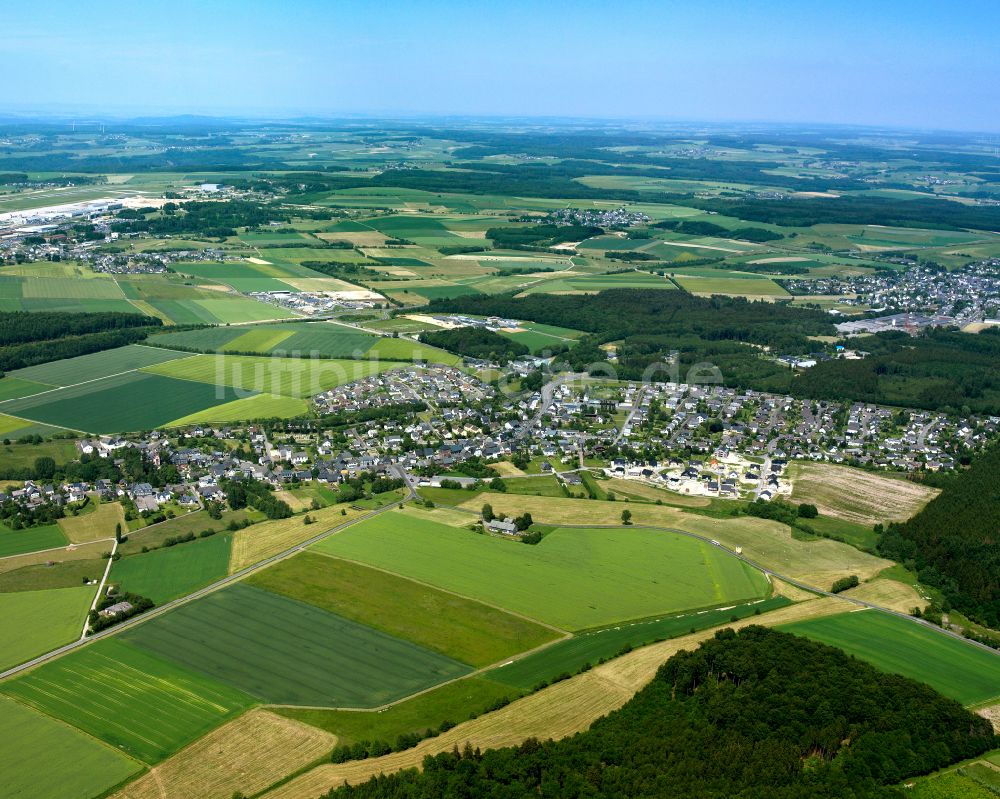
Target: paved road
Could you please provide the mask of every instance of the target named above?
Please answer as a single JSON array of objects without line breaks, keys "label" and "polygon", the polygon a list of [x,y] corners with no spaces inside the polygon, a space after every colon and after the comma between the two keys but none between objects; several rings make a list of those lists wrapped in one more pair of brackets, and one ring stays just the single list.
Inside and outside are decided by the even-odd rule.
[{"label": "paved road", "polygon": [[633,405],[632,409],[626,418],[612,441],[612,445],[617,445],[624,435],[625,429],[630,427],[635,416],[640,411],[645,388],[640,386],[633,401]]},{"label": "paved road", "polygon": [[[322,532],[284,551],[221,579],[199,590],[134,617],[112,627],[58,648],[0,673],[0,680],[10,677],[74,650],[91,642],[115,634],[124,629],[136,626],[182,605],[207,595],[240,580],[246,576],[306,549],[313,544],[348,527],[397,507],[398,503],[394,502]],[[409,501],[416,497],[415,485],[411,476],[399,467],[393,466],[390,470],[407,482],[408,494],[403,501]]]}]

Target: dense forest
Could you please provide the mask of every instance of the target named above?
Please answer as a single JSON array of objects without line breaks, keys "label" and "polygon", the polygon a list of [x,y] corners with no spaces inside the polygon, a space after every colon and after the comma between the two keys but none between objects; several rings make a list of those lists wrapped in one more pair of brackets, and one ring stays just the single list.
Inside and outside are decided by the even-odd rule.
[{"label": "dense forest", "polygon": [[902,331],[890,331],[852,340],[850,345],[870,353],[864,360],[834,360],[819,363],[796,378],[791,389],[796,396],[860,401],[916,407],[948,412],[1000,414],[1000,331],[987,330],[976,336],[943,329],[931,329],[913,337]]},{"label": "dense forest", "polygon": [[287,212],[272,206],[248,201],[233,200],[225,202],[188,202],[180,206],[174,203],[167,203],[161,208],[162,214],[150,215],[127,211],[120,212],[112,229],[125,233],[146,232],[155,235],[175,235],[182,234],[221,238],[236,235],[236,228],[266,225],[271,221],[279,221],[285,223],[289,221]]},{"label": "dense forest", "polygon": [[143,340],[153,329],[163,326],[160,319],[139,314],[97,313],[9,312],[0,314],[0,376],[6,371],[116,348]]},{"label": "dense forest", "polygon": [[783,239],[784,235],[763,228],[753,227],[743,227],[732,229],[706,221],[672,220],[667,220],[656,224],[652,227],[671,230],[680,234],[696,236],[710,236],[737,239],[760,243],[768,242]]},{"label": "dense forest", "polygon": [[619,710],[595,722],[588,731],[558,742],[530,740],[519,747],[484,751],[467,749],[425,758],[422,773],[412,770],[329,791],[329,799],[429,799],[433,797],[511,798],[528,796],[613,798],[667,796],[676,799],[854,799],[901,796],[895,785],[902,780],[980,754],[996,745],[990,723],[920,683],[883,672],[832,647],[762,627],[749,627],[738,633],[726,629],[694,651],[678,653],[661,667],[653,681]]},{"label": "dense forest", "polygon": [[495,247],[508,249],[529,248],[545,248],[569,241],[581,241],[605,233],[601,227],[578,225],[536,224],[538,225],[500,227],[490,228],[486,231],[486,237],[492,240]]},{"label": "dense forest", "polygon": [[51,312],[0,312],[0,347],[18,343],[42,341],[69,336],[161,324],[160,320],[136,313],[132,314],[109,312],[75,313]]},{"label": "dense forest", "polygon": [[937,199],[900,199],[853,195],[830,198],[826,197],[769,199],[744,198],[723,200],[690,198],[685,199],[685,204],[750,221],[780,225],[805,227],[817,224],[874,224],[886,226],[952,229],[956,230],[970,228],[985,230],[997,230],[1000,226],[1000,206],[978,206]]},{"label": "dense forest", "polygon": [[945,484],[941,493],[920,512],[903,524],[891,524],[879,540],[879,553],[916,569],[921,581],[942,591],[947,604],[968,616],[995,628],[1000,626],[1000,491],[1000,448],[994,447],[977,458],[970,467]]},{"label": "dense forest", "polygon": [[518,357],[529,353],[528,347],[518,342],[513,341],[489,330],[472,327],[461,327],[448,330],[432,331],[420,333],[420,341],[464,356],[504,363]]}]

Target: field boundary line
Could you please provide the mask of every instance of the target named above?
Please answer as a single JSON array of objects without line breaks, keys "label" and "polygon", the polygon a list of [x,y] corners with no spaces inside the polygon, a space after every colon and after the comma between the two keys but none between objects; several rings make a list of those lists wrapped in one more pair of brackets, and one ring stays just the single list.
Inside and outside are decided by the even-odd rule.
[{"label": "field boundary line", "polygon": [[0,561],[12,558],[23,557],[30,555],[43,554],[49,552],[66,551],[71,546],[78,547],[112,540],[111,536],[106,538],[101,538],[86,542],[75,544],[72,542],[60,547],[55,547],[14,554],[5,556],[0,556]]}]

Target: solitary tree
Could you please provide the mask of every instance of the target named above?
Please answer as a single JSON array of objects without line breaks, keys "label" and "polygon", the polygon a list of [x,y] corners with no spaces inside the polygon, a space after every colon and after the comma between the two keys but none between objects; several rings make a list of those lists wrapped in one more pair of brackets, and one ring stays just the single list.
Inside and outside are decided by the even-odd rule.
[{"label": "solitary tree", "polygon": [[482,517],[484,522],[488,522],[492,521],[495,517],[493,509],[490,503],[485,503],[482,508]]},{"label": "solitary tree", "polygon": [[631,519],[632,515],[630,510],[624,509],[621,514],[621,518],[623,525],[631,525]]},{"label": "solitary tree", "polygon": [[116,542],[120,544],[122,541],[122,527],[121,523],[117,523],[115,529],[115,538]]}]

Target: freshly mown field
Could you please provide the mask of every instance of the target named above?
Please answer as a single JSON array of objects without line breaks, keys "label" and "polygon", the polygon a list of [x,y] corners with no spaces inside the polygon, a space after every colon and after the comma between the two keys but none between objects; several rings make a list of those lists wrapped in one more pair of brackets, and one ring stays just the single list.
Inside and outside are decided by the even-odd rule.
[{"label": "freshly mown field", "polygon": [[325,731],[262,709],[254,709],[212,732],[154,768],[150,772],[113,795],[113,799],[229,799],[239,792],[248,796],[263,790],[283,777],[300,769],[329,754],[338,741],[337,737]]},{"label": "freshly mown field", "polygon": [[84,508],[84,512],[77,516],[69,515],[58,521],[59,526],[67,538],[74,543],[82,543],[113,538],[115,534],[116,525],[121,524],[123,532],[126,528],[123,508],[120,502],[102,502],[93,507],[97,500],[90,500],[90,505]]},{"label": "freshly mown field", "polygon": [[24,368],[9,373],[9,377],[46,384],[46,389],[52,386],[69,386],[131,371],[147,366],[190,357],[189,353],[173,351],[139,345],[131,345],[123,347]]},{"label": "freshly mown field", "polygon": [[141,768],[140,764],[85,734],[6,697],[0,697],[0,737],[5,743],[0,749],[0,772],[3,776],[2,796],[24,799],[89,799],[122,782]]},{"label": "freshly mown field", "polygon": [[81,635],[88,610],[96,591],[94,587],[81,585],[77,587],[0,593],[0,616],[3,620],[3,634],[0,638],[0,669],[11,667],[76,639]]},{"label": "freshly mown field", "polygon": [[0,557],[7,557],[12,555],[65,546],[68,542],[66,537],[58,525],[49,525],[17,530],[13,530],[0,523]]},{"label": "freshly mown field", "polygon": [[420,645],[473,666],[484,666],[521,651],[529,650],[557,637],[558,633],[502,611],[386,572],[328,556],[307,552],[276,564],[250,577],[246,583],[308,603]]},{"label": "freshly mown field", "polygon": [[123,558],[113,565],[110,577],[111,582],[120,584],[123,590],[145,596],[160,604],[189,593],[226,576],[230,554],[231,534],[217,534],[211,537]]},{"label": "freshly mown field", "polygon": [[314,545],[318,551],[366,563],[520,613],[564,629],[577,630],[666,613],[754,599],[767,595],[770,589],[763,575],[706,543],[670,533],[638,529],[557,529],[535,547],[471,532],[392,511],[366,521]]},{"label": "freshly mown field", "polygon": [[264,701],[281,704],[374,707],[466,673],[470,669],[456,661],[319,608],[258,588],[237,584],[190,603],[124,633],[122,637],[130,643],[229,684]]},{"label": "freshly mown field", "polygon": [[155,763],[251,706],[255,700],[240,691],[173,662],[140,649],[115,637],[102,640],[42,666],[0,686],[0,690],[76,727],[149,764]]},{"label": "freshly mown field", "polygon": [[788,624],[781,629],[839,647],[885,671],[894,672],[927,683],[940,692],[965,704],[977,704],[1000,698],[1000,655],[973,646],[917,623],[883,613],[865,610]]},{"label": "freshly mown field", "polygon": [[319,534],[359,517],[364,511],[340,505],[308,513],[315,523],[311,525],[305,525],[301,516],[295,516],[285,519],[264,521],[234,533],[229,569],[233,573],[297,545]]},{"label": "freshly mown field", "polygon": [[821,513],[855,523],[870,525],[892,521],[904,521],[916,513],[940,491],[904,480],[837,465],[806,462],[796,462],[789,465],[789,475],[793,489],[791,497],[792,501],[815,504]]},{"label": "freshly mown field", "polygon": [[722,625],[736,620],[750,617],[792,604],[790,599],[779,596],[737,606],[632,623],[584,633],[556,643],[539,651],[487,672],[487,678],[521,689],[529,690],[544,681],[550,681],[558,675],[575,673],[587,664],[595,665],[602,660],[610,660],[625,651],[658,641]]},{"label": "freshly mown field", "polygon": [[[40,422],[93,433],[121,432],[152,429],[201,410],[236,399],[236,392],[231,388],[193,380],[175,379],[154,374],[134,371],[0,404],[0,410]],[[176,374],[184,376],[184,369],[178,369]]]},{"label": "freshly mown field", "polygon": [[[148,374],[211,385],[230,386],[241,390],[295,397],[307,397],[346,383],[376,374],[399,365],[391,363],[362,360],[327,360],[254,356],[196,355],[175,365],[168,363],[149,367],[143,371]],[[217,399],[215,404],[233,399],[230,395],[226,400]],[[170,418],[178,418],[180,414],[175,414]]]}]

